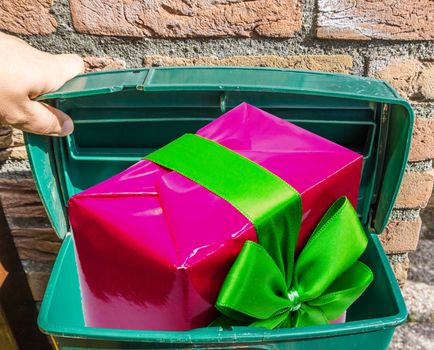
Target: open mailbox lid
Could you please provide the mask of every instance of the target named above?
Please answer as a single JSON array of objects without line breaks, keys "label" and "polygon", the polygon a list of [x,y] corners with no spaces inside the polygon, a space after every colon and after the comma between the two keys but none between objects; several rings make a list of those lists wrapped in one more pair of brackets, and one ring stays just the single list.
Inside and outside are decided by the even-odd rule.
[{"label": "open mailbox lid", "polygon": [[68,113],[74,119],[75,129],[73,135],[63,138],[26,134],[26,143],[30,162],[36,185],[53,226],[59,237],[63,238],[69,230],[66,205],[71,196],[123,170],[149,153],[187,132],[194,132],[224,112],[244,102],[251,104],[362,154],[364,158],[362,177],[357,210],[363,224],[372,231],[379,233],[384,229],[391,212],[401,181],[408,155],[413,121],[413,113],[410,105],[385,82],[357,76],[302,71],[262,68],[209,67],[173,67],[102,72],[81,75],[68,82],[58,91],[39,97],[39,99]]}]

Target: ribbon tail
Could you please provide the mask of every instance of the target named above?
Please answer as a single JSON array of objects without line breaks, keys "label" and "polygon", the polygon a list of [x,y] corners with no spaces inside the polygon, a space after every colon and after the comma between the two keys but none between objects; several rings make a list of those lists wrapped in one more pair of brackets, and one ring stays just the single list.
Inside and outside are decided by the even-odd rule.
[{"label": "ribbon tail", "polygon": [[328,321],[334,320],[340,317],[362,294],[368,287],[373,280],[374,277],[371,269],[361,262],[356,261],[353,265],[337,278],[324,293],[324,294],[308,303],[309,307],[314,307],[320,310],[326,317]]},{"label": "ribbon tail", "polygon": [[288,196],[285,202],[283,201],[263,218],[256,226],[257,235],[259,243],[265,248],[276,264],[285,278],[286,285],[291,286],[294,270],[295,252],[301,223],[302,213],[301,200],[300,195],[293,190],[288,190]]},{"label": "ribbon tail", "polygon": [[256,243],[248,240],[244,245],[238,257],[228,273],[219,294],[216,304],[216,308],[225,316],[230,319],[233,325],[239,325],[253,322],[256,320],[265,320],[283,312],[289,307],[290,302],[286,297],[286,287],[283,275],[274,261],[263,247]]}]

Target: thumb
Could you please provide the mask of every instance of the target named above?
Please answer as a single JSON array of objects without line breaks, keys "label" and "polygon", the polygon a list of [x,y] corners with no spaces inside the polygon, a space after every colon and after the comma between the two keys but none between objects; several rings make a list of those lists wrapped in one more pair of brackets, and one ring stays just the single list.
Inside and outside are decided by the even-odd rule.
[{"label": "thumb", "polygon": [[26,121],[18,126],[17,127],[27,132],[38,134],[57,136],[66,136],[73,132],[74,127],[72,119],[65,113],[53,107],[43,103],[34,101],[28,101],[29,104],[26,109],[28,112],[28,117]]}]

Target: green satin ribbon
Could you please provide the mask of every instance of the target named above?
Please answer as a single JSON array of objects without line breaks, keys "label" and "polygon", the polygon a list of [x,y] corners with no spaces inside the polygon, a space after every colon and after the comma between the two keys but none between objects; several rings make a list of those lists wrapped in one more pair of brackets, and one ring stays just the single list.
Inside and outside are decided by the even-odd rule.
[{"label": "green satin ribbon", "polygon": [[215,307],[223,314],[212,326],[248,325],[267,328],[294,327],[325,324],[339,317],[363,292],[373,280],[372,270],[357,260],[366,248],[367,238],[354,210],[347,198],[342,197],[331,206],[320,222],[294,264],[295,249],[302,216],[300,195],[289,185],[277,176],[257,164],[219,144],[196,135],[187,134],[147,156],[146,159],[173,170],[196,182],[229,202],[250,220],[255,227],[259,244],[247,241],[225,279]]},{"label": "green satin ribbon", "polygon": [[331,206],[320,222],[295,262],[293,284],[288,284],[265,248],[251,241],[246,242],[225,280],[215,306],[224,316],[214,322],[213,326],[246,325],[269,328],[298,327],[326,324],[342,315],[349,307],[365,290],[373,280],[372,271],[364,264],[357,260],[367,246],[367,239],[355,212],[347,198],[343,196]]},{"label": "green satin ribbon", "polygon": [[194,134],[186,134],[148,155],[144,158],[179,173],[201,185],[233,205],[237,209],[254,225],[259,242],[267,249],[282,273],[286,275],[287,284],[291,283],[291,269],[294,259],[294,255],[301,218],[301,215],[291,216],[287,213],[301,213],[301,198],[297,191],[279,177],[247,158],[215,142]]}]

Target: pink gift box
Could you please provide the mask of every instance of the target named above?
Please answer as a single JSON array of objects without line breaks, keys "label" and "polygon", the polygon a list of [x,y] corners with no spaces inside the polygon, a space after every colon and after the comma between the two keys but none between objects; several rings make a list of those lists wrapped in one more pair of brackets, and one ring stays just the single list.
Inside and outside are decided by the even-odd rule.
[{"label": "pink gift box", "polygon": [[[72,197],[69,202],[69,212],[75,243],[85,321],[87,326],[132,329],[167,330],[185,330],[208,325],[217,315],[213,306],[225,276],[246,239],[257,241],[255,229],[249,221],[230,204],[189,179],[146,160],[142,160],[119,174]],[[326,210],[338,198],[346,195],[356,208],[362,161],[362,156],[270,114],[244,103],[199,130],[197,134],[214,141],[252,160],[280,177],[291,185],[301,194],[303,215],[297,250],[301,249]]]}]

